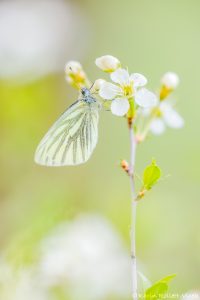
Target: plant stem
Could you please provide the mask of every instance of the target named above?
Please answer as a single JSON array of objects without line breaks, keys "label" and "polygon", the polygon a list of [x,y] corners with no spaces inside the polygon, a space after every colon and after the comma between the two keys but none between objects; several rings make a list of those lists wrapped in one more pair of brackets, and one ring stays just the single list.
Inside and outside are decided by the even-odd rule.
[{"label": "plant stem", "polygon": [[129,173],[131,192],[131,260],[132,280],[132,285],[131,283],[132,289],[132,296],[134,300],[138,300],[138,293],[137,288],[138,290],[137,277],[137,271],[136,250],[136,236],[135,232],[136,228],[136,216],[137,202],[135,201],[136,197],[135,187],[134,176],[135,159],[136,155],[136,145],[137,145],[132,125],[132,121],[130,124],[129,122],[129,128],[130,148],[130,154]]},{"label": "plant stem", "polygon": [[152,123],[152,122],[155,118],[158,112],[157,109],[159,109],[159,107],[156,107],[152,112],[147,123],[143,129],[143,131],[141,132],[139,132],[139,140],[144,141],[144,140],[146,137],[150,129],[150,127]]}]

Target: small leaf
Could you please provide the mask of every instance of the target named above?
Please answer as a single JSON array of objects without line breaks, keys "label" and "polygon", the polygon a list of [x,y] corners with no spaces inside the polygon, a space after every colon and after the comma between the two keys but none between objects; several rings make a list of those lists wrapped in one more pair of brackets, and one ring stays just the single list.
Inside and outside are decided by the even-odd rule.
[{"label": "small leaf", "polygon": [[156,300],[163,299],[163,297],[167,292],[169,288],[168,284],[176,275],[174,274],[172,275],[170,275],[160,280],[153,285],[149,288],[146,290],[145,295],[145,300]]},{"label": "small leaf", "polygon": [[151,165],[147,166],[145,170],[144,169],[143,180],[144,187],[146,190],[150,190],[151,189],[153,185],[155,185],[160,178],[161,176],[161,170],[156,163],[155,159],[154,161],[153,159]]},{"label": "small leaf", "polygon": [[169,275],[160,280],[159,283],[161,281],[167,283],[168,283],[177,276],[175,275],[177,274],[171,274],[173,275]]}]

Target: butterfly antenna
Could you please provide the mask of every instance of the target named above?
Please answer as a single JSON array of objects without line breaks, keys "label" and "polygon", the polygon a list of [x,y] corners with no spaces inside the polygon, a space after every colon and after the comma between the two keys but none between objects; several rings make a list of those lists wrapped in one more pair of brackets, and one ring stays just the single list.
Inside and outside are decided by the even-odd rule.
[{"label": "butterfly antenna", "polygon": [[[95,91],[91,93],[92,95],[99,94],[97,93],[99,92]],[[89,89],[90,92],[93,87],[95,83],[93,83]]]},{"label": "butterfly antenna", "polygon": [[92,87],[93,89],[94,84],[94,82],[89,89],[91,92]]}]

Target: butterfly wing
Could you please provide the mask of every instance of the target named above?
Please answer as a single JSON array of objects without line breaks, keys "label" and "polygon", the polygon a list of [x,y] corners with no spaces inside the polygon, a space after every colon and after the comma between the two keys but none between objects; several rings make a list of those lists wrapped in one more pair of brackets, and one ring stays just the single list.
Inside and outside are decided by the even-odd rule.
[{"label": "butterfly wing", "polygon": [[87,161],[90,157],[93,151],[96,146],[98,138],[98,123],[99,117],[98,106],[97,102],[89,104],[81,100],[79,100],[69,107],[53,125],[49,130],[42,140],[38,146],[36,150],[35,159],[36,163],[47,166],[55,166],[76,165],[81,164]]}]

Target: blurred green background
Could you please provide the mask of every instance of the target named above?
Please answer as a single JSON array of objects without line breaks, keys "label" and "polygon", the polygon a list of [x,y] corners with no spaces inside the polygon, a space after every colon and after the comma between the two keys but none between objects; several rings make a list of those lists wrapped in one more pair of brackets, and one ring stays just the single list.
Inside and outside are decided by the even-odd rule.
[{"label": "blurred green background", "polygon": [[[130,71],[145,74],[149,80],[149,89],[158,90],[161,75],[167,71],[175,71],[180,77],[181,83],[175,94],[179,111],[185,119],[186,126],[181,130],[169,130],[159,138],[151,136],[143,145],[139,146],[137,154],[137,172],[141,173],[145,165],[149,163],[152,157],[156,158],[165,175],[171,174],[157,186],[139,206],[137,224],[137,253],[147,275],[153,282],[166,274],[177,273],[177,277],[172,284],[172,290],[181,293],[188,290],[200,288],[200,248],[199,189],[200,175],[198,166],[200,149],[199,130],[199,117],[200,103],[199,99],[200,41],[200,2],[196,0],[187,1],[171,0],[167,1],[157,0],[127,0],[123,1],[107,0],[96,1],[90,0],[74,0],[70,3],[75,6],[84,21],[85,26],[78,26],[72,18],[69,28],[69,33],[74,38],[73,47],[79,50],[75,56],[73,50],[63,60],[79,59],[92,80],[103,76],[96,67],[93,60],[97,57],[108,53],[119,58],[124,65],[128,65]],[[23,83],[17,78],[0,78],[0,98],[1,102],[0,117],[0,159],[1,169],[0,192],[1,199],[0,206],[0,242],[1,252],[6,254],[13,265],[28,265],[33,261],[36,244],[60,221],[72,218],[81,212],[98,212],[110,220],[117,229],[129,248],[130,208],[130,195],[128,178],[122,173],[118,165],[120,159],[129,157],[128,136],[124,120],[113,116],[108,112],[101,112],[99,143],[89,163],[78,167],[46,168],[35,165],[33,158],[36,147],[42,136],[63,110],[76,99],[77,93],[65,82],[64,71],[60,70]]]}]

